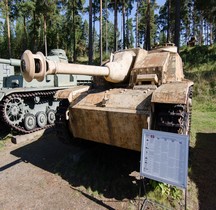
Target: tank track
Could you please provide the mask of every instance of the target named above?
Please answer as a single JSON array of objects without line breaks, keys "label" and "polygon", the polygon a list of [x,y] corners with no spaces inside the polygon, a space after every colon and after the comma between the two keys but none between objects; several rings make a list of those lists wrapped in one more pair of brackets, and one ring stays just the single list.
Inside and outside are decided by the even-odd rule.
[{"label": "tank track", "polygon": [[155,128],[156,130],[169,132],[188,135],[190,134],[191,124],[192,106],[191,102],[192,96],[192,87],[189,88],[187,104],[157,104],[156,107],[156,119]]},{"label": "tank track", "polygon": [[61,100],[58,107],[57,108],[56,114],[55,127],[58,138],[62,143],[66,144],[70,144],[74,139],[73,135],[70,133],[69,129],[68,120],[66,118],[66,113],[68,109],[69,105],[69,102],[66,98],[65,100]]},{"label": "tank track", "polygon": [[33,132],[52,127],[55,124],[48,124],[43,128],[37,127],[31,130],[25,130],[25,129],[22,125],[22,123],[18,125],[11,124],[7,119],[6,115],[5,114],[4,109],[7,103],[13,98],[19,98],[23,100],[30,98],[35,98],[33,97],[39,96],[42,98],[44,98],[53,97],[56,91],[57,90],[54,90],[50,91],[44,91],[28,92],[14,93],[5,97],[2,101],[1,100],[0,107],[1,119],[2,123],[6,125],[4,126],[11,128],[12,130],[17,132],[21,134],[26,134],[33,133]]}]

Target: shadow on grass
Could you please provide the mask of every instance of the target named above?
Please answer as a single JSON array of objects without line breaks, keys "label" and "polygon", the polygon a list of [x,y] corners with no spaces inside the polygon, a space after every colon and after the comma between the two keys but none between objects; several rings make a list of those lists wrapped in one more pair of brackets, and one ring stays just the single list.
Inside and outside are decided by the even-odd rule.
[{"label": "shadow on grass", "polygon": [[139,171],[139,167],[140,153],[109,146],[87,141],[80,141],[72,145],[65,145],[58,141],[54,133],[52,132],[43,136],[38,140],[22,147],[11,152],[15,156],[20,157],[24,161],[29,162],[34,165],[48,171],[59,175],[70,183],[72,187],[79,187],[84,186],[90,195],[102,195],[106,198],[113,198],[118,200],[135,198],[139,193],[139,182],[135,176],[130,176],[131,172]]},{"label": "shadow on grass", "polygon": [[190,166],[192,170],[192,171],[189,175],[190,177],[195,183],[198,189],[198,193],[199,207],[200,210],[205,210],[216,209],[216,204],[215,200],[216,192],[216,133],[197,133],[196,140],[196,144],[194,148],[191,148],[190,155],[191,155],[190,160]]},{"label": "shadow on grass", "polygon": [[7,139],[7,137],[10,133],[10,129],[6,127],[2,126],[1,125],[2,122],[0,120],[0,141],[3,141],[6,137]]}]

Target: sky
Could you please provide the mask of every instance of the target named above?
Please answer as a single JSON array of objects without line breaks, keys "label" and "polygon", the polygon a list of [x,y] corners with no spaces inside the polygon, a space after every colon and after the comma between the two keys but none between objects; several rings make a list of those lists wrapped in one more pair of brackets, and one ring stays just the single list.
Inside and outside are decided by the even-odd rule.
[{"label": "sky", "polygon": [[164,5],[165,1],[166,0],[157,0],[156,3],[157,1],[158,5],[161,5],[159,6]]},{"label": "sky", "polygon": [[[134,18],[136,14],[136,3],[134,3],[134,6],[131,12],[131,13],[130,17]],[[122,18],[120,14],[118,14],[118,27],[121,31],[122,19]],[[156,3],[160,6],[164,5],[166,0],[156,0]],[[96,30],[99,35],[99,30],[100,24],[98,20],[95,24]],[[109,20],[114,23],[114,14],[113,16],[112,12],[110,12]],[[84,15],[84,19],[87,19],[85,20],[89,21],[89,17],[87,13],[85,14]],[[86,1],[85,6],[88,6],[88,1]],[[120,32],[121,34],[122,37],[122,32]],[[99,14],[98,15],[99,17]]]},{"label": "sky", "polygon": [[[166,0],[156,0],[156,3],[160,6],[164,5],[164,4]],[[135,17],[136,9],[136,2],[134,5],[133,11],[132,9],[131,17],[135,16],[133,17]],[[114,20],[113,21],[114,23]],[[120,20],[119,21],[120,23]]]}]

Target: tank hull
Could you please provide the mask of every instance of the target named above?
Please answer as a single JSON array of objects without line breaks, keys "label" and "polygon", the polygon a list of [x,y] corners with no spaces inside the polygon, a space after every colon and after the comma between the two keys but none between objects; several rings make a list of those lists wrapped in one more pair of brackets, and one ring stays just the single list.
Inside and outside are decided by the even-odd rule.
[{"label": "tank hull", "polygon": [[[185,80],[184,76],[182,60],[177,52],[177,48],[171,45],[149,51],[139,48],[120,51],[111,54],[109,62],[100,67],[92,66],[61,64],[57,64],[48,61],[44,62],[46,58],[40,54],[33,55],[28,50],[23,58],[24,63],[29,65],[24,65],[22,70],[26,75],[26,79],[40,78],[50,74],[74,74],[79,73],[94,76],[92,87],[88,90],[82,89],[77,90],[73,89],[57,91],[56,98],[62,100],[57,110],[56,119],[56,128],[58,136],[64,142],[69,142],[75,138],[79,138],[137,151],[141,150],[142,129],[151,129],[187,135],[190,135],[190,130],[192,99],[192,90],[193,82]],[[31,66],[36,64],[39,55],[41,60],[38,73]],[[63,138],[66,136],[70,138]]]},{"label": "tank hull", "polygon": [[69,127],[74,137],[111,145],[134,150],[140,151],[141,145],[141,136],[143,128],[147,129],[150,128],[151,102],[151,97],[152,91],[135,90],[127,89],[112,89],[103,91],[93,90],[87,95],[85,97],[81,96],[77,99],[78,102],[73,106],[69,106]]}]

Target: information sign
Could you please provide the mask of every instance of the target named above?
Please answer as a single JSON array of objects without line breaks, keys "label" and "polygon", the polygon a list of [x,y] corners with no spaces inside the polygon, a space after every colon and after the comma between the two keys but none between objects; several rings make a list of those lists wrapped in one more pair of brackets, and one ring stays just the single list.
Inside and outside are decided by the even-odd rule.
[{"label": "information sign", "polygon": [[183,135],[167,132],[158,131],[150,130],[143,129],[142,134],[141,160],[140,171],[141,176],[151,179],[169,184],[180,187],[186,189],[187,185],[188,163],[189,135]]}]

